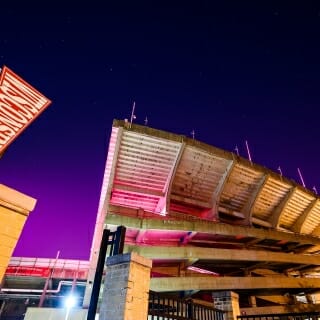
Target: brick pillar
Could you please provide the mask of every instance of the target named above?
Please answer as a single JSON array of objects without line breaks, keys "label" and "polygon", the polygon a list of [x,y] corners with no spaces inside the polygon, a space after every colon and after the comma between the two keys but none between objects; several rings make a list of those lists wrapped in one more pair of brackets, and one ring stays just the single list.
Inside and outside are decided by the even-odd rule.
[{"label": "brick pillar", "polygon": [[219,292],[213,292],[212,294],[214,305],[214,307],[221,310],[226,312],[224,316],[224,320],[237,320],[237,316],[240,315],[239,299],[239,295],[237,293],[230,291],[223,291]]},{"label": "brick pillar", "polygon": [[34,209],[36,202],[36,200],[15,190],[0,184],[0,286],[13,252],[15,248],[29,214]]},{"label": "brick pillar", "polygon": [[140,256],[135,252],[108,257],[106,264],[107,268],[100,309],[99,320],[126,320],[147,319],[148,311],[148,304],[150,277],[150,273],[152,265],[152,261]]}]

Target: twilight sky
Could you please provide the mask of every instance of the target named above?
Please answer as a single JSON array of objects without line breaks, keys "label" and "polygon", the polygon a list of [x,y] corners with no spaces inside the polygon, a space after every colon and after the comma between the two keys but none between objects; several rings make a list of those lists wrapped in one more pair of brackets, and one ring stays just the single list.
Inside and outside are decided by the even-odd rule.
[{"label": "twilight sky", "polygon": [[233,152],[238,145],[240,155],[247,157],[244,140],[248,141],[253,161],[276,171],[280,164],[283,175],[300,183],[297,167],[301,170],[306,186],[311,190],[314,186],[320,191],[319,149],[320,61],[320,3],[299,0],[300,5],[286,5],[279,1],[209,1],[177,2],[150,1],[146,2],[125,1],[117,7],[103,1],[55,2],[51,4],[44,1],[37,3],[22,1],[18,4],[8,1],[0,4],[0,66],[6,65],[50,99],[53,103],[11,145],[0,161],[0,182],[38,199],[35,210],[30,215],[14,255],[33,257],[55,257],[59,249],[61,258],[88,259],[100,193],[112,120],[130,118],[132,103],[136,102],[136,123],[142,124],[147,116],[149,126],[189,136],[194,129],[196,139]]}]

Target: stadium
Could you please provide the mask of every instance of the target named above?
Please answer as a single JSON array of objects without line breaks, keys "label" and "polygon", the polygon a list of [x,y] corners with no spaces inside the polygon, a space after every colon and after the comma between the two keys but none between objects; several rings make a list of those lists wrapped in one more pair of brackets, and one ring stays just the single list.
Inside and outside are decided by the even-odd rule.
[{"label": "stadium", "polygon": [[[222,310],[232,302],[234,316],[249,315],[319,312],[317,297],[320,287],[319,271],[320,261],[318,254],[320,249],[320,201],[316,193],[275,172],[232,153],[184,136],[120,120],[113,121],[91,253],[90,261],[65,261],[57,259],[38,259],[12,258],[2,284],[0,319],[8,319],[10,313],[23,314],[27,307],[39,305],[56,308],[62,306],[62,299],[72,290],[78,294],[78,306],[88,308],[104,229],[115,230],[119,226],[126,227],[124,253],[135,253],[152,261],[150,290],[175,297],[192,299],[206,303]],[[20,301],[21,308],[12,309],[10,301]]]}]

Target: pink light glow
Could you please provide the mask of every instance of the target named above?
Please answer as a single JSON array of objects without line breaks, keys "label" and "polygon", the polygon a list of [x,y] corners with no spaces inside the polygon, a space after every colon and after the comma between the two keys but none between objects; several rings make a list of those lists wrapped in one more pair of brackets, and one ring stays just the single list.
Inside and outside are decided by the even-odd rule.
[{"label": "pink light glow", "polygon": [[134,192],[127,191],[113,190],[112,192],[111,203],[114,204],[119,204],[123,206],[135,207],[136,208],[141,208],[148,211],[155,212],[155,209],[157,204],[159,200],[159,197],[146,195],[142,194],[138,194]]},{"label": "pink light glow", "polygon": [[220,276],[219,274],[214,272],[199,268],[191,266],[190,265],[187,269],[191,271],[192,271],[204,274],[210,274],[216,276]]}]

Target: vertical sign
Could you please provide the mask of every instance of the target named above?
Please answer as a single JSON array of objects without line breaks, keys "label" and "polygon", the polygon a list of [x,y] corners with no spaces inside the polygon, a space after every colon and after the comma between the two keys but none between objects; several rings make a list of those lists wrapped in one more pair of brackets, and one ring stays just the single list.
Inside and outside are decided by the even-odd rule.
[{"label": "vertical sign", "polygon": [[51,103],[51,101],[26,82],[12,71],[4,65],[0,75],[0,155],[16,137],[20,135],[23,130]]}]

